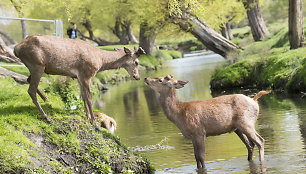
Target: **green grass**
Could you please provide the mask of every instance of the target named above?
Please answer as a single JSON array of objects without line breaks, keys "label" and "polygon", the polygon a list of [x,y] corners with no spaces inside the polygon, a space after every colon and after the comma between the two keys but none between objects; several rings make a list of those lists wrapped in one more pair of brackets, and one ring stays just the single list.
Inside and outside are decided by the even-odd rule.
[{"label": "green grass", "polygon": [[[265,89],[269,88],[278,91],[296,92],[305,91],[306,85],[306,70],[305,72],[306,64],[306,47],[293,50],[289,50],[288,31],[287,26],[276,24],[272,24],[269,29],[271,33],[264,41],[258,42],[252,42],[246,46],[244,51],[236,55],[232,55],[239,61],[231,65],[226,65],[216,70],[212,77],[211,84],[211,89],[241,88],[252,88]],[[306,29],[306,25],[304,25],[304,29]],[[250,38],[243,38],[246,40]]]},{"label": "green grass", "polygon": [[[94,173],[124,172],[130,169],[136,173],[151,169],[147,160],[134,153],[129,152],[125,146],[121,144],[119,138],[112,135],[104,129],[102,132],[96,132],[93,127],[87,119],[84,112],[80,110],[67,110],[60,96],[49,90],[45,93],[51,102],[45,103],[39,98],[39,101],[45,111],[52,119],[52,123],[48,124],[42,118],[27,92],[28,85],[23,85],[17,84],[12,78],[0,78],[0,85],[0,173],[31,173],[35,172],[42,173],[74,173],[77,168],[81,169],[82,166],[87,166],[86,172]],[[68,167],[59,157],[72,159]],[[43,90],[48,88],[50,85],[43,80],[40,86]]]}]

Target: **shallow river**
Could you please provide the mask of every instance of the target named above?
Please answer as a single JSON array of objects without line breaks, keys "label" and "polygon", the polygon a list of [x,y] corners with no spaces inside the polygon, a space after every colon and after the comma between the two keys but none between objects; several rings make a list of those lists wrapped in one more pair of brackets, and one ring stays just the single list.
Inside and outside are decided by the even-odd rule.
[{"label": "shallow river", "polygon": [[[183,137],[178,128],[168,120],[162,111],[157,98],[157,94],[150,89],[143,81],[144,77],[157,77],[171,74],[177,79],[190,81],[184,88],[177,90],[178,98],[183,101],[199,100],[212,98],[209,83],[211,74],[216,67],[224,64],[224,59],[217,55],[203,55],[203,53],[186,54],[184,59],[176,59],[167,63],[166,67],[156,72],[149,74],[141,74],[142,80],[138,81],[128,81],[112,87],[96,101],[95,108],[99,109],[116,120],[118,126],[115,134],[119,136],[124,143],[133,150],[137,150],[151,161],[156,169],[156,173],[196,173],[196,165],[191,141]],[[257,131],[265,140],[265,156],[267,173],[306,173],[306,96],[299,95],[288,97],[270,94],[259,99],[260,109],[259,118],[256,125]],[[261,173],[260,164],[258,158],[258,151],[255,146],[254,162],[247,162],[247,150],[236,134],[232,133],[213,137],[208,137],[205,145],[206,149],[206,154],[205,158],[207,173]],[[239,92],[248,95],[253,95],[254,92],[243,90]]]}]

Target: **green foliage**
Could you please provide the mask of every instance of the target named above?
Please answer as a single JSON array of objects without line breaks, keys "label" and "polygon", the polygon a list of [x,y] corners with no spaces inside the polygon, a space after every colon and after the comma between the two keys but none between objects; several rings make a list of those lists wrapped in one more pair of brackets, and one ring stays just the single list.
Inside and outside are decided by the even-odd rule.
[{"label": "green foliage", "polygon": [[283,22],[288,16],[288,1],[286,0],[278,0],[276,1],[268,1],[264,4],[263,8],[262,13],[264,16],[265,21],[269,23],[276,22]]},{"label": "green foliage", "polygon": [[183,53],[178,51],[172,50],[160,50],[160,52],[161,52],[165,55],[170,55],[168,56],[163,56],[167,59],[166,60],[176,59],[177,58],[182,58],[183,57]]},{"label": "green foliage", "polygon": [[258,57],[254,58],[248,58],[240,61],[232,65],[222,68],[218,69],[212,76],[211,85],[212,89],[237,88],[243,87],[246,88],[250,87],[253,88],[262,89],[271,88],[276,91],[284,91],[295,92],[304,91],[306,85],[306,81],[305,74],[306,76],[305,66],[306,58],[305,54],[306,48],[302,48],[294,50],[289,50],[288,46],[283,48],[275,48],[269,51],[269,55],[263,58]]},{"label": "green foliage", "polygon": [[[85,117],[83,112],[73,112],[65,110],[63,105],[59,96],[55,95],[51,92],[46,94],[52,103],[44,103],[39,99],[45,112],[52,115],[52,123],[48,124],[43,120],[28,94],[26,85],[16,84],[12,78],[2,78],[0,81],[0,145],[0,173],[76,173],[76,169],[86,165],[86,171],[92,173],[115,173],[130,170],[136,173],[145,173],[150,171],[151,169],[147,160],[135,154],[129,152],[123,144],[122,146],[117,136],[112,135],[104,129],[102,132],[95,132],[94,128]],[[42,89],[49,85],[43,81],[41,85]],[[71,159],[64,162],[60,159]]]},{"label": "green foliage", "polygon": [[[241,61],[234,64],[225,66],[216,70],[212,77],[211,84],[212,89],[237,88],[243,87],[245,88],[250,87],[262,88],[271,88],[277,91],[299,92],[304,90],[306,86],[306,78],[304,78],[306,74],[305,69],[306,55],[305,57],[306,47],[293,50],[289,50],[288,31],[286,24],[275,23],[269,26],[271,33],[264,41],[258,42],[254,42],[246,46],[244,51],[236,55],[232,56]],[[240,42],[245,42],[246,38]]]},{"label": "green foliage", "polygon": [[65,105],[65,108],[68,110],[79,110],[82,106],[82,101],[79,94],[79,88],[77,82],[72,80],[71,78],[63,77],[64,76],[61,76],[51,79],[51,84],[50,88],[47,88],[46,91],[47,92],[51,91],[52,92],[59,95]]},{"label": "green foliage", "polygon": [[128,73],[124,68],[120,68],[119,70],[108,70],[100,72],[96,75],[96,79],[97,78],[104,84],[108,83],[113,84],[115,84],[127,78],[129,78],[129,74]]},{"label": "green foliage", "polygon": [[185,0],[181,1],[177,0],[169,0],[168,3],[168,7],[170,16],[174,16],[181,17],[183,15],[183,11],[185,11],[187,9],[191,12],[196,14],[200,16],[202,16],[203,15],[205,11],[203,7],[198,1],[199,0]]},{"label": "green foliage", "polygon": [[[6,69],[20,74],[27,76],[31,75],[30,74],[29,70],[25,67],[21,67],[7,66],[2,66]],[[18,64],[12,63],[8,63],[0,62],[2,65],[20,65]]]},{"label": "green foliage", "polygon": [[246,11],[241,1],[225,0],[216,0],[212,1],[206,0],[199,0],[203,6],[204,6],[206,11],[203,17],[209,26],[215,30],[218,31],[220,30],[220,27],[223,27],[224,23],[236,24],[246,17]]}]

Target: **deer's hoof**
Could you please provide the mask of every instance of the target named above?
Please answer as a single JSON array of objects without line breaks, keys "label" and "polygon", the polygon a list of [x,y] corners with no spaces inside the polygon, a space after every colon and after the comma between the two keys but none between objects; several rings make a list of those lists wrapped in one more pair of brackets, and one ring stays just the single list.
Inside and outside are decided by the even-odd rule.
[{"label": "deer's hoof", "polygon": [[45,118],[46,122],[50,124],[51,123],[51,119],[47,116],[43,117]]}]

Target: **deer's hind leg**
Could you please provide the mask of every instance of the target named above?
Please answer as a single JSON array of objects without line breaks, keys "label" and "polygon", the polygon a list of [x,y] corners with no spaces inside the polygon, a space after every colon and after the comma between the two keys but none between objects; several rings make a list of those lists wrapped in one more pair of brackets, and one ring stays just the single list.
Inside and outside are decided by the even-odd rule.
[{"label": "deer's hind leg", "polygon": [[38,87],[40,80],[41,77],[44,72],[44,67],[40,66],[34,66],[36,67],[31,67],[31,69],[29,69],[31,74],[28,80],[29,80],[30,85],[29,86],[28,92],[30,96],[31,97],[33,102],[36,106],[37,108],[40,112],[43,118],[45,118],[49,123],[50,121],[50,119],[46,114],[39,103],[37,99],[36,93],[38,92]]},{"label": "deer's hind leg", "polygon": [[[39,88],[37,88],[37,92],[39,95],[44,101],[44,102],[48,102],[49,100]],[[28,83],[30,83],[31,79],[31,75],[30,75],[27,80]]]},{"label": "deer's hind leg", "polygon": [[240,131],[238,130],[235,131],[235,132],[239,137],[245,145],[248,151],[248,160],[251,161],[253,156],[253,152],[255,144],[247,138],[247,136]]},{"label": "deer's hind leg", "polygon": [[252,142],[258,147],[259,151],[259,158],[261,162],[264,162],[264,140],[256,131],[254,127],[254,126],[247,125],[241,130],[240,131],[247,136],[248,140]]}]

